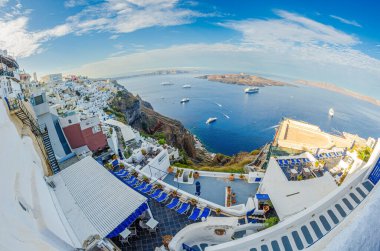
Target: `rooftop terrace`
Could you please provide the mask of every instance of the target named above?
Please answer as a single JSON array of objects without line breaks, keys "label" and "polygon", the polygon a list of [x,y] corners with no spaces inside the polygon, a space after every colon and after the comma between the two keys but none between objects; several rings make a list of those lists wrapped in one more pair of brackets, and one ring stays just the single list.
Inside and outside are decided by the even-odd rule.
[{"label": "rooftop terrace", "polygon": [[[221,178],[201,176],[197,179],[201,185],[201,193],[200,197],[206,200],[208,200],[222,206],[225,206],[225,188],[230,185],[232,192],[236,194],[236,204],[246,204],[249,197],[254,197],[259,186],[259,183],[249,183],[244,180],[235,179],[234,181],[230,181],[226,178]],[[168,174],[163,181],[170,185],[178,188],[191,194],[195,194],[196,190],[196,184],[185,184],[174,181],[174,174]]]}]

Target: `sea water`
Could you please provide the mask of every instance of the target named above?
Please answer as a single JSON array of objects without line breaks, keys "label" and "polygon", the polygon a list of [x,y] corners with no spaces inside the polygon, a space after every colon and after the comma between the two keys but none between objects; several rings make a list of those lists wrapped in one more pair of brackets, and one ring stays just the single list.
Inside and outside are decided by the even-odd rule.
[{"label": "sea water", "polygon": [[[285,117],[301,120],[320,126],[322,130],[338,134],[344,131],[355,134],[365,138],[370,137],[380,137],[380,107],[345,95],[318,88],[304,86],[294,87],[278,87],[272,86],[260,88],[259,94],[244,94],[245,86],[221,83],[195,78],[202,74],[181,74],[177,75],[161,75],[130,78],[117,80],[131,92],[139,95],[143,99],[151,103],[155,110],[164,115],[181,121],[184,125],[188,129],[200,139],[207,149],[213,152],[218,152],[230,155],[243,151],[251,151],[274,139],[276,125]],[[217,121],[211,124],[205,124],[206,120],[211,117],[218,117]],[[335,116],[330,118],[327,111],[332,107],[335,111]],[[161,82],[172,81],[173,85],[162,86]],[[183,104],[179,102],[184,98],[189,98],[190,102]],[[192,88],[182,88],[186,84],[190,84]]]}]

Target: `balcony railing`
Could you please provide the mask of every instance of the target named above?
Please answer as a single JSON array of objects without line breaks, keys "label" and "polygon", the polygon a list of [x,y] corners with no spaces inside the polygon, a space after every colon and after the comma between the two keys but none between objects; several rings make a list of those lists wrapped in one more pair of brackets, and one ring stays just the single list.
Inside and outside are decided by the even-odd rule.
[{"label": "balcony railing", "polygon": [[0,69],[0,76],[3,76],[14,77],[14,73],[10,71],[5,71],[7,70]]}]

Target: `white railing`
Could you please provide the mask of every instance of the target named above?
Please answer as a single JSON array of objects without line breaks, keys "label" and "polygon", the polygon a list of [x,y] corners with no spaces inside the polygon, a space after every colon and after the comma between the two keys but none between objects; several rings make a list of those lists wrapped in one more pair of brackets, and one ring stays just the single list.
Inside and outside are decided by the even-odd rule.
[{"label": "white railing", "polygon": [[235,230],[238,226],[238,218],[232,217],[226,218],[222,218],[210,217],[206,220],[208,221],[191,224],[179,231],[171,241],[169,245],[169,251],[178,251],[182,250],[182,244],[184,243],[189,246],[204,244],[204,243],[209,245],[214,244],[218,244],[227,242],[232,240],[232,237],[235,232]]}]

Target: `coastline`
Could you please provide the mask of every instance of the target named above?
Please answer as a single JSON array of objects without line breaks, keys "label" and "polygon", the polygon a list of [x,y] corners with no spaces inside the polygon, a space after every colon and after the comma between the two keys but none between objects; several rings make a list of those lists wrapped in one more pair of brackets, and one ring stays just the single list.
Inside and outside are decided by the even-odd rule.
[{"label": "coastline", "polygon": [[248,86],[260,87],[271,86],[290,86],[297,87],[296,85],[281,81],[273,80],[272,80],[268,78],[264,78],[259,76],[251,75],[243,73],[239,73],[241,74],[216,74],[204,75],[195,77],[195,78],[208,80],[209,81],[222,83],[227,84],[241,85]]},{"label": "coastline", "polygon": [[379,106],[380,106],[380,100],[375,99],[375,98],[364,95],[347,89],[342,87],[337,86],[333,84],[328,83],[316,82],[304,80],[298,80],[294,82],[298,85],[301,85],[314,87],[323,89],[342,94],[360,100]]}]

